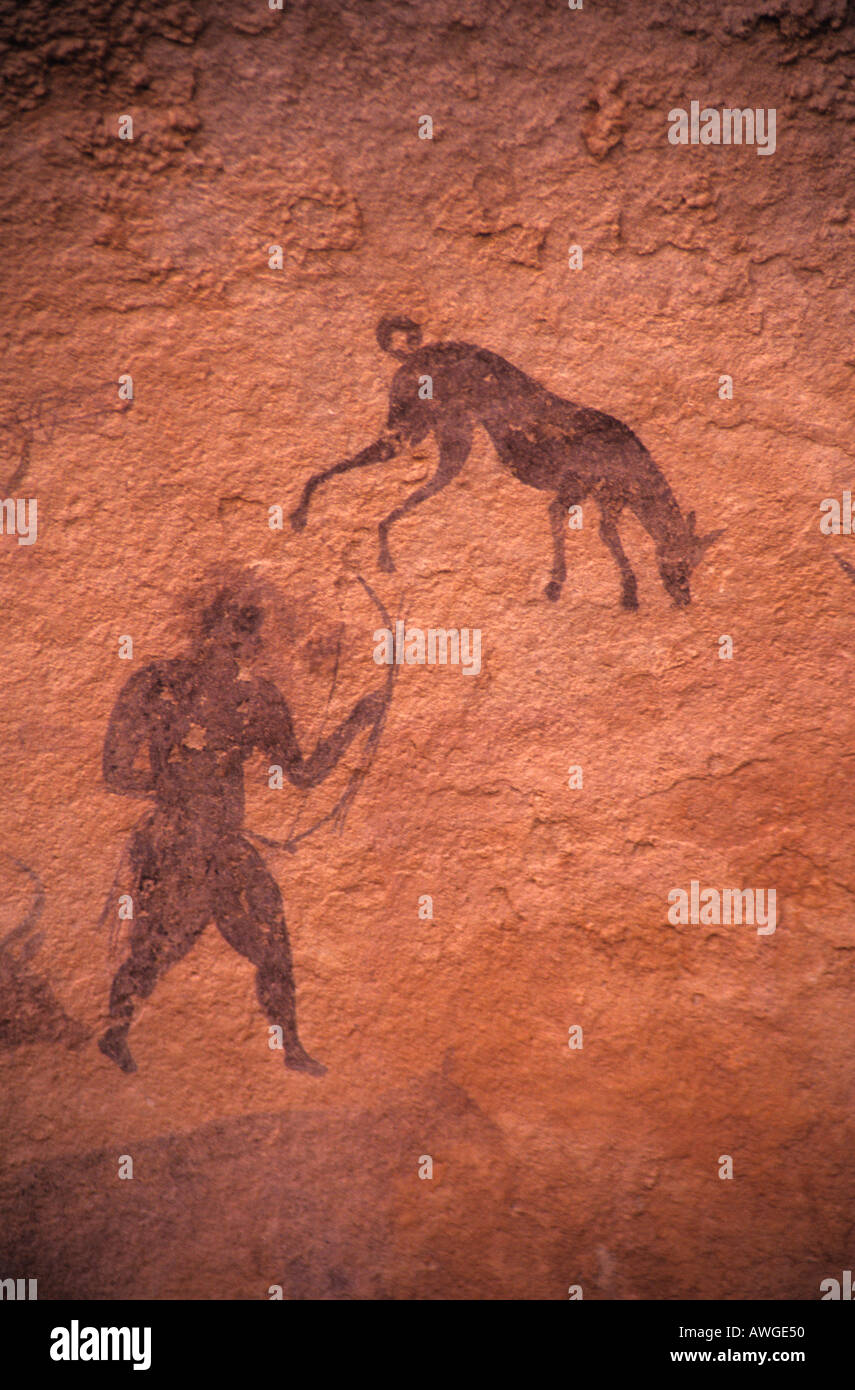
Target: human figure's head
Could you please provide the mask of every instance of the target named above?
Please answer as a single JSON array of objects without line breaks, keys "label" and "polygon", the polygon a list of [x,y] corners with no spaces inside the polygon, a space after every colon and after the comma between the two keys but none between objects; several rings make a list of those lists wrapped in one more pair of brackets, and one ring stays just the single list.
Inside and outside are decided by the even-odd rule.
[{"label": "human figure's head", "polygon": [[201,585],[192,600],[194,637],[197,650],[231,656],[236,661],[246,660],[259,651],[262,643],[261,630],[265,615],[266,587],[250,569],[228,572],[222,571]]},{"label": "human figure's head", "polygon": [[377,341],[382,350],[389,353],[401,361],[405,361],[410,354],[420,346],[422,339],[421,327],[410,318],[402,316],[386,316],[379,321],[376,331]]}]

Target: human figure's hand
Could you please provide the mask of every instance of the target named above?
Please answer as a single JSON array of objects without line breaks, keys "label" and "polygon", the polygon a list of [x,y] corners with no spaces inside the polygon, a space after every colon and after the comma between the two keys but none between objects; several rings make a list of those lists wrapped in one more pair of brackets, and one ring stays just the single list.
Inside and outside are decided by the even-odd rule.
[{"label": "human figure's hand", "polygon": [[358,702],[355,711],[358,716],[360,724],[366,727],[376,722],[381,715],[386,703],[386,697],[384,692],[376,691],[363,696]]}]

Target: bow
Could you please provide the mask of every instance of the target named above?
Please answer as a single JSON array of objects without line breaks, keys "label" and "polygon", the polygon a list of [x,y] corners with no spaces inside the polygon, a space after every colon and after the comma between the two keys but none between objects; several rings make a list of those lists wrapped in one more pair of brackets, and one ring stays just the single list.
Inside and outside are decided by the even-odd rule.
[{"label": "bow", "polygon": [[[326,727],[327,719],[332,700],[337,684],[344,627],[343,622],[339,628],[332,678],[325,706],[312,741],[316,745],[322,736]],[[307,804],[309,795],[305,795],[301,801],[287,834],[285,843],[290,844],[295,837],[297,828]]]},{"label": "bow", "polygon": [[[393,660],[387,675],[385,694],[381,709],[372,726],[365,744],[362,761],[352,773],[344,790],[333,807],[311,826],[297,835],[293,835],[293,828],[287,839],[280,841],[253,832],[249,832],[256,841],[270,848],[284,849],[294,853],[299,844],[326,824],[333,822],[338,833],[340,834],[351,806],[372,764],[385,722],[397,675],[397,665]],[[363,577],[358,575],[358,580],[379,612],[387,629],[393,630],[392,620],[381,600]],[[336,662],[336,673],[338,665],[338,656]],[[331,688],[328,704],[332,694]]]}]

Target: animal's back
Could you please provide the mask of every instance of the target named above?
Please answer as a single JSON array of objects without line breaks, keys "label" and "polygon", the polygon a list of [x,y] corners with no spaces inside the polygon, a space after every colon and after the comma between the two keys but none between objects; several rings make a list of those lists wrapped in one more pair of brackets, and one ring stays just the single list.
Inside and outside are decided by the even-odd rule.
[{"label": "animal's back", "polygon": [[[605,468],[611,482],[627,495],[649,497],[668,491],[666,483],[642,442],[626,424],[615,417],[561,397],[498,354],[464,341],[427,344],[413,352],[396,375],[392,397],[410,418],[419,413],[419,435],[461,412],[484,427],[503,461],[515,471],[539,476],[550,455],[556,466],[568,461],[567,450],[574,452],[573,465],[591,487]],[[428,376],[433,396],[427,401],[419,397],[420,384]]]}]

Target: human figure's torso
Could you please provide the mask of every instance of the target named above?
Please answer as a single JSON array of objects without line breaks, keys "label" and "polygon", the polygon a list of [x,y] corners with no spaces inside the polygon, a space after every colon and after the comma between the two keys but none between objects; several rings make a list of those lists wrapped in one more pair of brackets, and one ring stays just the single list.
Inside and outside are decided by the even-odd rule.
[{"label": "human figure's torso", "polygon": [[254,748],[253,715],[257,700],[257,683],[251,680],[216,680],[194,661],[179,659],[153,665],[143,702],[144,727],[138,730],[142,752],[149,757],[155,802],[160,811],[178,822],[193,821],[197,827],[216,834],[240,828],[244,817],[244,790],[243,765]]}]

